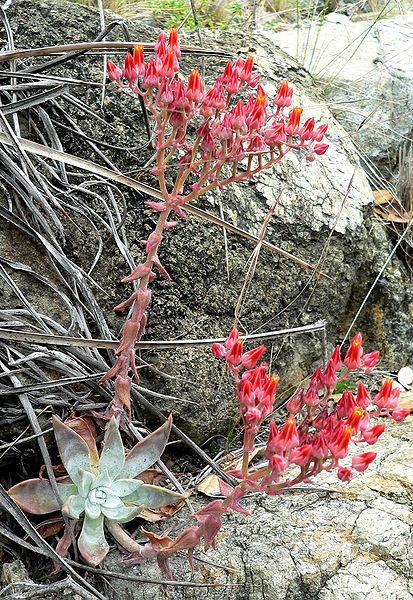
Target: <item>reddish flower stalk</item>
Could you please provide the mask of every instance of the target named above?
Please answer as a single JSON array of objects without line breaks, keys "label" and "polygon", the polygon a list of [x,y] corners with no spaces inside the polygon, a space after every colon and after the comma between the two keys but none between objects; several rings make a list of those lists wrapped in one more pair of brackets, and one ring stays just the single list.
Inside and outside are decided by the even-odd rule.
[{"label": "reddish flower stalk", "polygon": [[[116,354],[116,364],[102,377],[101,382],[115,377],[115,400],[109,412],[119,418],[125,408],[130,415],[130,397],[127,392],[132,376],[139,380],[135,364],[135,345],[143,335],[147,320],[146,312],[150,302],[149,284],[155,277],[155,270],[170,279],[158,256],[164,230],[177,224],[169,218],[172,212],[185,220],[184,206],[209,191],[234,183],[250,180],[254,175],[280,161],[290,150],[303,150],[308,160],[326,151],[327,145],[314,143],[322,140],[327,129],[325,123],[315,127],[315,119],[310,119],[300,126],[302,108],[296,107],[290,110],[293,91],[287,82],[283,82],[273,102],[273,110],[269,109],[270,100],[259,83],[260,75],[253,70],[253,58],[239,59],[234,63],[228,62],[223,73],[209,90],[205,91],[198,71],[193,69],[185,85],[179,66],[180,48],[177,30],[172,30],[168,38],[161,32],[155,45],[155,55],[146,62],[142,45],[135,46],[133,53],[127,53],[123,70],[108,60],[108,77],[122,89],[140,96],[154,125],[154,141],[156,165],[151,171],[158,179],[162,201],[146,201],[146,205],[159,214],[155,231],[143,243],[147,257],[123,282],[137,281],[137,288],[128,300],[119,304],[114,310],[132,307],[132,314],[125,324]],[[264,375],[260,384],[255,379],[252,385],[261,386],[267,405],[275,384],[267,382]],[[262,351],[257,349],[250,354],[244,355],[244,367],[250,368]],[[231,350],[229,359],[235,366],[242,351],[240,344]],[[255,408],[246,408],[244,418],[256,424]],[[176,175],[172,184],[166,183],[166,169],[170,169]],[[246,103],[238,96],[239,92],[250,93]],[[268,392],[264,392],[265,385],[269,386]]]}]

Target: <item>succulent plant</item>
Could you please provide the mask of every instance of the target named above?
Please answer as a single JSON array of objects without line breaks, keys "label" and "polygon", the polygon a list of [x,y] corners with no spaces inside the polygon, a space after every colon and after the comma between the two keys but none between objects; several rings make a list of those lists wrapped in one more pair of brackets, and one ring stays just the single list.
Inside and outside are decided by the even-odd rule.
[{"label": "succulent plant", "polygon": [[82,530],[78,542],[79,551],[87,563],[96,566],[103,560],[109,549],[104,532],[104,523],[112,533],[116,524],[129,522],[139,514],[144,507],[155,509],[167,505],[175,504],[184,498],[181,495],[158,486],[146,484],[135,477],[155,463],[161,455],[168,439],[172,423],[171,418],[159,428],[133,447],[126,456],[116,420],[112,418],[106,433],[104,447],[99,458],[94,437],[89,435],[83,437],[54,415],[53,427],[61,459],[68,475],[64,482],[57,482],[60,504],[48,480],[39,478],[24,481],[11,488],[8,493],[25,512],[33,514],[45,514],[60,510],[71,519],[77,520],[84,514]]}]

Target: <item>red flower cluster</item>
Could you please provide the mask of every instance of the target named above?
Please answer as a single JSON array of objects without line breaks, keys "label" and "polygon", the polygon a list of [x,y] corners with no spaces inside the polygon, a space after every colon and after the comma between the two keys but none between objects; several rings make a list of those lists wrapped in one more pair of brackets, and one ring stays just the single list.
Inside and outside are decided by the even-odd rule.
[{"label": "red flower cluster", "polygon": [[[242,352],[243,341],[239,340],[237,329],[233,329],[224,346],[214,344],[213,356],[225,358],[237,381],[237,393],[244,425],[244,470],[235,474],[247,481],[254,481],[261,491],[276,493],[282,488],[302,482],[307,482],[323,470],[330,471],[337,468],[339,480],[348,481],[355,471],[364,471],[377,455],[373,451],[353,456],[350,466],[341,466],[340,461],[348,456],[350,443],[374,445],[385,429],[384,423],[373,423],[384,416],[400,422],[409,414],[409,410],[398,408],[400,390],[393,387],[392,378],[386,378],[380,390],[372,401],[364,385],[359,382],[356,396],[346,390],[336,405],[330,398],[339,379],[345,379],[350,371],[361,369],[369,373],[379,358],[379,351],[364,354],[360,332],[353,338],[344,359],[344,369],[341,361],[340,348],[336,347],[325,369],[317,368],[311,377],[307,387],[299,389],[286,403],[289,416],[285,424],[279,430],[275,422],[271,422],[265,455],[268,460],[268,467],[248,473],[248,455],[253,449],[253,443],[263,419],[272,412],[278,377],[268,378],[265,364],[255,365],[266,349],[262,346],[247,353]],[[300,471],[295,477],[279,482],[291,465],[299,467]],[[246,355],[256,356],[252,366],[241,374]]]},{"label": "red flower cluster", "polygon": [[[108,77],[123,89],[128,89],[141,96],[152,119],[156,122],[155,145],[161,158],[152,172],[158,177],[173,158],[177,159],[179,171],[172,192],[163,189],[164,201],[147,203],[155,210],[160,212],[171,209],[184,217],[181,206],[199,195],[217,187],[222,187],[234,181],[246,181],[262,170],[281,160],[289,151],[303,149],[309,161],[326,152],[328,145],[322,142],[327,129],[325,124],[317,126],[313,117],[301,123],[302,108],[291,108],[293,91],[285,80],[273,100],[273,110],[269,110],[270,100],[259,82],[261,76],[255,72],[252,56],[229,63],[210,89],[205,91],[198,70],[192,71],[186,84],[179,73],[180,47],[176,30],[172,29],[168,38],[161,32],[154,48],[155,55],[146,63],[142,46],[136,46],[133,53],[127,53],[123,70],[108,60]],[[191,121],[195,126],[195,136],[189,134],[188,125]],[[246,101],[238,97],[240,92],[247,92],[251,90]],[[184,183],[190,184],[191,191],[184,196]],[[237,164],[245,159],[247,163],[241,170]]]},{"label": "red flower cluster", "polygon": [[[212,344],[213,355],[217,358],[224,357],[237,382],[237,395],[240,405],[240,411],[242,416],[244,428],[244,446],[246,451],[250,452],[254,451],[254,440],[264,419],[271,414],[280,377],[276,375],[268,376],[266,363],[263,363],[257,367],[257,362],[262,356],[266,349],[263,345],[247,352],[243,352],[243,342],[236,327],[234,327],[226,341],[224,346],[220,344]],[[244,369],[244,373],[239,378],[239,372]]]}]

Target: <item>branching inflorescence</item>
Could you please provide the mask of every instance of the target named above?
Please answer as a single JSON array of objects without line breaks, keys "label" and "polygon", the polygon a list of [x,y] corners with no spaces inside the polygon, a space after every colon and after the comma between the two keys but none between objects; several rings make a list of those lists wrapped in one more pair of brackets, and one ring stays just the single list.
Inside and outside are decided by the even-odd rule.
[{"label": "branching inflorescence", "polygon": [[[359,383],[356,396],[346,390],[337,403],[331,398],[337,383],[356,370],[371,371],[380,357],[377,351],[364,355],[360,333],[354,337],[342,363],[339,346],[335,349],[325,369],[317,368],[306,386],[298,390],[286,403],[288,418],[280,428],[272,421],[265,449],[266,464],[250,467],[250,456],[262,424],[273,412],[279,377],[268,373],[267,365],[259,362],[266,350],[265,345],[246,351],[235,326],[224,344],[213,344],[212,351],[215,357],[224,358],[235,380],[244,432],[242,469],[231,474],[239,481],[235,489],[220,481],[222,499],[216,499],[193,515],[196,521],[175,539],[144,531],[150,542],[142,547],[121,527],[141,512],[143,506],[155,507],[182,502],[183,496],[158,487],[145,484],[136,477],[158,459],[165,446],[171,426],[171,420],[133,448],[126,456],[119,431],[119,421],[125,409],[130,415],[130,391],[133,377],[138,380],[135,362],[135,345],[144,333],[151,296],[149,286],[157,271],[171,279],[157,255],[165,230],[176,225],[171,213],[185,219],[185,205],[206,193],[233,183],[251,180],[259,172],[279,162],[291,151],[302,151],[309,162],[329,148],[322,141],[328,126],[310,118],[301,125],[302,107],[291,108],[293,91],[286,80],[271,101],[261,86],[251,56],[228,63],[211,88],[205,91],[198,70],[192,71],[186,84],[179,68],[180,48],[176,30],[172,30],[168,38],[161,32],[154,48],[154,55],[146,64],[142,46],[127,54],[123,70],[108,60],[108,76],[121,89],[140,96],[153,123],[154,166],[150,172],[158,179],[161,201],[149,201],[145,204],[159,215],[156,228],[142,244],[147,258],[121,281],[136,285],[132,295],[114,310],[132,309],[116,351],[116,362],[100,381],[115,378],[115,399],[106,417],[111,417],[102,452],[98,454],[94,437],[90,432],[76,433],[70,425],[54,418],[54,428],[62,461],[68,474],[53,490],[51,483],[40,478],[17,484],[8,492],[27,513],[42,514],[60,510],[75,524],[84,515],[78,546],[86,561],[95,566],[103,560],[109,548],[103,534],[105,525],[120,546],[130,553],[128,564],[140,563],[155,556],[165,576],[172,578],[168,560],[176,552],[187,549],[191,565],[194,548],[203,540],[205,550],[215,546],[223,515],[230,510],[248,514],[239,502],[250,490],[275,495],[299,483],[311,483],[320,472],[336,470],[340,481],[349,481],[356,471],[364,471],[377,455],[373,452],[358,453],[346,464],[351,444],[374,445],[385,428],[382,416],[401,422],[410,411],[398,407],[400,392],[388,377],[372,401],[363,383]],[[68,532],[61,542],[58,552],[68,552]]]},{"label": "branching inflorescence", "polygon": [[286,80],[282,83],[272,103],[259,82],[261,76],[253,70],[253,57],[238,58],[234,64],[230,61],[210,89],[205,90],[198,70],[192,70],[186,83],[180,71],[179,62],[181,54],[177,33],[173,28],[168,39],[164,33],[160,34],[154,48],[155,55],[146,63],[142,46],[137,46],[126,56],[123,70],[108,60],[108,75],[121,89],[140,96],[152,121],[156,164],[150,171],[158,179],[162,202],[146,201],[146,205],[160,214],[155,230],[142,243],[146,253],[146,260],[137,266],[122,282],[139,282],[129,299],[117,306],[115,311],[132,307],[132,314],[125,324],[120,343],[116,351],[117,362],[100,381],[115,377],[115,401],[112,407],[112,414],[117,414],[125,408],[130,411],[130,398],[131,374],[138,380],[135,364],[135,343],[142,337],[147,321],[146,312],[152,298],[148,286],[155,276],[155,269],[170,280],[169,274],[159,259],[158,252],[164,230],[174,226],[177,222],[170,219],[171,213],[186,219],[185,205],[206,193],[233,183],[251,180],[259,172],[279,162],[292,150],[303,151],[310,162],[327,151],[328,145],[322,142],[328,126],[323,124],[317,126],[313,117],[301,124],[302,107],[291,108],[293,91]]}]

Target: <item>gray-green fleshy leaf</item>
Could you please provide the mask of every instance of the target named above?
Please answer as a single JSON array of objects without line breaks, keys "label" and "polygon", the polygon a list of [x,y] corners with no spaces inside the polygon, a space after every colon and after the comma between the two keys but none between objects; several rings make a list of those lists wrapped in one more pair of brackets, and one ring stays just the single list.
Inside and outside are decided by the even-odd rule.
[{"label": "gray-green fleshy leaf", "polygon": [[112,479],[111,479],[107,470],[106,468],[104,471],[99,473],[99,474],[92,483],[90,487],[90,490],[97,489],[95,488],[102,487],[111,487],[112,483]]},{"label": "gray-green fleshy leaf", "polygon": [[92,502],[91,502],[88,497],[85,502],[85,514],[89,519],[94,520],[99,518],[101,514],[101,506],[100,504],[96,504]]},{"label": "gray-green fleshy leaf", "polygon": [[69,497],[64,504],[62,508],[62,513],[66,514],[70,518],[75,519],[79,519],[85,508],[85,499],[79,495],[76,494]]},{"label": "gray-green fleshy leaf", "polygon": [[123,444],[116,421],[115,417],[112,417],[106,434],[104,447],[100,459],[100,471],[101,473],[107,470],[112,480],[116,478],[121,472],[124,466],[125,460],[125,456]]},{"label": "gray-green fleshy leaf", "polygon": [[[60,506],[49,481],[45,479],[36,478],[24,481],[17,484],[8,490],[8,493],[18,506],[27,513],[32,514],[46,514],[60,510]],[[77,487],[73,484],[59,484],[58,482],[57,486],[60,498],[63,504],[72,494],[77,494]]]},{"label": "gray-green fleshy leaf", "polygon": [[62,462],[72,481],[78,486],[80,483],[81,477],[79,473],[79,468],[93,473],[90,461],[89,449],[85,441],[73,430],[62,422],[54,414],[53,419],[53,426],[56,440]]},{"label": "gray-green fleshy leaf", "polygon": [[101,509],[103,506],[112,509],[118,508],[123,506],[123,502],[122,501],[118,496],[113,493],[111,489],[107,488],[100,488],[100,490],[103,490],[106,494],[106,498],[104,502],[101,506]]},{"label": "gray-green fleshy leaf", "polygon": [[79,469],[79,479],[80,477],[78,488],[79,495],[86,498],[91,488],[91,486],[94,481],[94,476],[90,472],[83,469]]},{"label": "gray-green fleshy leaf", "polygon": [[142,481],[134,479],[119,479],[111,484],[111,488],[114,493],[121,498],[130,494],[136,491],[143,483]]},{"label": "gray-green fleshy leaf", "polygon": [[141,507],[132,507],[122,506],[118,508],[109,508],[105,506],[102,506],[102,513],[109,519],[115,522],[120,523],[124,523],[128,522],[137,516],[141,512]]},{"label": "gray-green fleshy leaf", "polygon": [[93,566],[96,566],[102,562],[109,550],[109,546],[105,538],[103,525],[104,521],[104,516],[102,515],[95,519],[91,519],[86,513],[85,516],[82,529],[78,542],[78,547],[81,554],[87,563]]},{"label": "gray-green fleshy leaf", "polygon": [[170,416],[167,421],[160,427],[134,446],[128,454],[126,458],[124,467],[118,476],[119,479],[132,479],[153,465],[161,456],[167,443],[172,425],[172,419]]},{"label": "gray-green fleshy leaf", "polygon": [[122,498],[123,502],[128,505],[143,506],[154,509],[169,505],[175,505],[185,497],[172,491],[153,485],[143,484],[132,493]]}]

